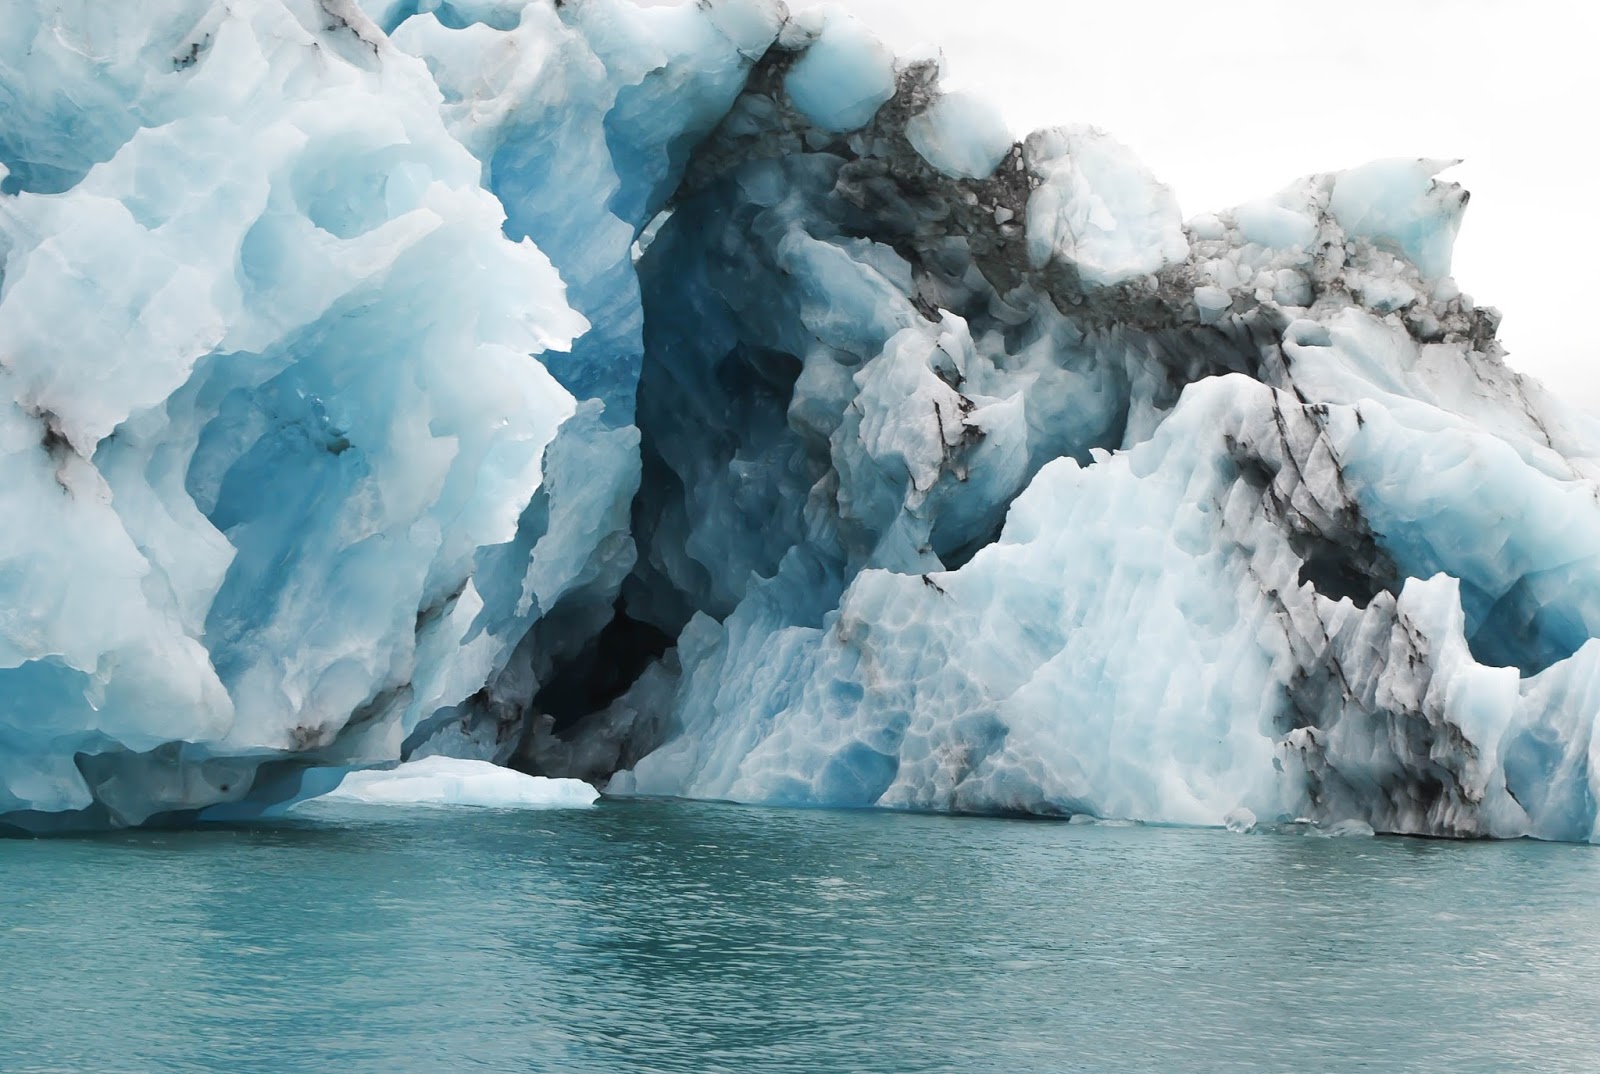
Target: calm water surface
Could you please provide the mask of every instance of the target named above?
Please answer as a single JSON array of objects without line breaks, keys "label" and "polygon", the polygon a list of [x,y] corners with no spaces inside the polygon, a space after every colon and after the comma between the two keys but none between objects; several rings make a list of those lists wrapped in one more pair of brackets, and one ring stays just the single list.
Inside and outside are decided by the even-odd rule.
[{"label": "calm water surface", "polygon": [[561,813],[419,810],[341,812],[271,828],[128,834],[79,840],[0,841],[0,1070],[6,1074],[526,1072],[711,1074],[981,1072],[1600,1071],[1600,848],[1525,843],[1475,844],[1105,827],[864,813],[792,812],[638,801]]}]

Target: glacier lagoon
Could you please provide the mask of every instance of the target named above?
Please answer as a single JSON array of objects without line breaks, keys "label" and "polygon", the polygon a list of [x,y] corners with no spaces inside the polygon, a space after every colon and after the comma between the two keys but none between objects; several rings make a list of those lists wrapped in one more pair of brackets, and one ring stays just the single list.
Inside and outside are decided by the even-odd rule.
[{"label": "glacier lagoon", "polygon": [[[0,833],[65,836],[0,842],[0,1069],[8,1071],[759,1071],[1582,1070],[1599,1054],[1596,859],[1576,842],[1600,842],[1600,427],[1504,364],[1496,313],[1451,277],[1451,247],[1468,200],[1441,160],[1395,159],[1297,180],[1254,202],[1182,219],[1170,192],[1106,132],[1072,125],[1017,138],[977,95],[943,93],[935,58],[895,58],[844,11],[792,13],[776,0],[163,0],[112,6],[21,0],[0,27]],[[1079,823],[938,817],[939,812],[1070,817]],[[1373,838],[1374,832],[1511,839],[1450,843]],[[812,807],[784,812],[666,798]]]},{"label": "glacier lagoon", "polygon": [[1600,859],[1587,847],[1529,841],[1465,842],[1116,827],[875,812],[789,811],[684,802],[605,801],[590,809],[541,812],[342,806],[276,825],[0,841],[1,1068],[9,1074],[95,1071],[110,1074],[392,1074],[397,1071],[737,1074],[945,1074],[1428,1072],[1588,1071],[1599,1053]]},{"label": "glacier lagoon", "polygon": [[[66,836],[0,842],[0,1070],[11,1071],[760,1071],[1583,1070],[1600,1054],[1596,858],[1574,842],[1600,842],[1600,427],[1504,364],[1496,313],[1452,279],[1451,246],[1468,200],[1441,160],[1393,159],[1297,180],[1254,202],[1182,219],[1172,194],[1108,133],[1072,125],[1016,138],[977,95],[942,93],[935,58],[895,58],[844,11],[793,13],[775,0],[164,0],[109,6],[20,0],[0,27],[0,832]],[[939,817],[938,812],[1128,819],[1204,829]],[[1372,831],[1512,840],[1451,843],[1373,838]],[[787,811],[665,800],[666,796],[814,807]]]}]

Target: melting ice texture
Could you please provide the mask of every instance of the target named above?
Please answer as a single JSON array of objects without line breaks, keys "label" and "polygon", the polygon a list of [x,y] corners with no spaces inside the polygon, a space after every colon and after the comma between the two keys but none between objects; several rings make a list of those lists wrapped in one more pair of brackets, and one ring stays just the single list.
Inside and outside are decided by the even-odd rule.
[{"label": "melting ice texture", "polygon": [[1171,193],[1102,131],[1070,126],[1016,141],[981,99],[939,91],[937,63],[897,61],[843,11],[793,15],[771,0],[640,7],[627,0],[178,0],[100,7],[21,2],[0,28],[0,533],[0,823],[43,831],[275,808],[361,766],[446,754],[607,782],[608,790],[784,803],[1067,814],[1220,826],[1232,815],[1365,824],[1389,832],[1595,840],[1600,698],[1600,429],[1503,365],[1494,311],[1476,307],[1448,275],[1465,192],[1435,177],[1449,161],[1399,160],[1304,180],[1264,200],[1184,222]]}]

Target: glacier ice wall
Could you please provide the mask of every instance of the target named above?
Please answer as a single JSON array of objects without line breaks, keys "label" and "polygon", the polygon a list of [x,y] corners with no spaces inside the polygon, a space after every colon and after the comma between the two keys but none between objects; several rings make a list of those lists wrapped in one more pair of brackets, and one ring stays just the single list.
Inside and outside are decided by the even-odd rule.
[{"label": "glacier ice wall", "polygon": [[174,0],[114,7],[37,2],[0,25],[0,498],[0,823],[38,830],[256,812],[333,785],[349,768],[433,755],[483,758],[636,792],[786,803],[1091,815],[1206,825],[1244,817],[1364,822],[1381,831],[1595,840],[1600,646],[1600,431],[1503,365],[1494,311],[1475,307],[1448,275],[1465,192],[1435,177],[1449,161],[1397,160],[1304,180],[1258,202],[1184,221],[1171,193],[1104,132],[1071,126],[1015,140],[980,98],[940,92],[935,62],[898,62],[844,11],[791,15],[773,0],[637,7],[631,0]]}]

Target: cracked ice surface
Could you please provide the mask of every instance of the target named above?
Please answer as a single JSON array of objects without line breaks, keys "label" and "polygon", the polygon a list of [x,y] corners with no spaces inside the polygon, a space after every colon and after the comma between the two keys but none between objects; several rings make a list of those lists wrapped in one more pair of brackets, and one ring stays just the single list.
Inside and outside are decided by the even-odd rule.
[{"label": "cracked ice surface", "polygon": [[167,0],[101,8],[26,2],[0,26],[0,384],[0,822],[39,830],[274,809],[369,764],[483,759],[635,791],[777,802],[1067,814],[1214,825],[1304,817],[1357,830],[1596,839],[1600,509],[1595,427],[1502,364],[1494,311],[1476,307],[1448,275],[1466,194],[1436,177],[1449,161],[1397,160],[1303,180],[1256,202],[1183,222],[1171,193],[1107,133],[1072,126],[1015,139],[979,99],[940,93],[935,63],[897,61],[844,12],[790,16],[772,0],[641,7],[625,0]]}]

